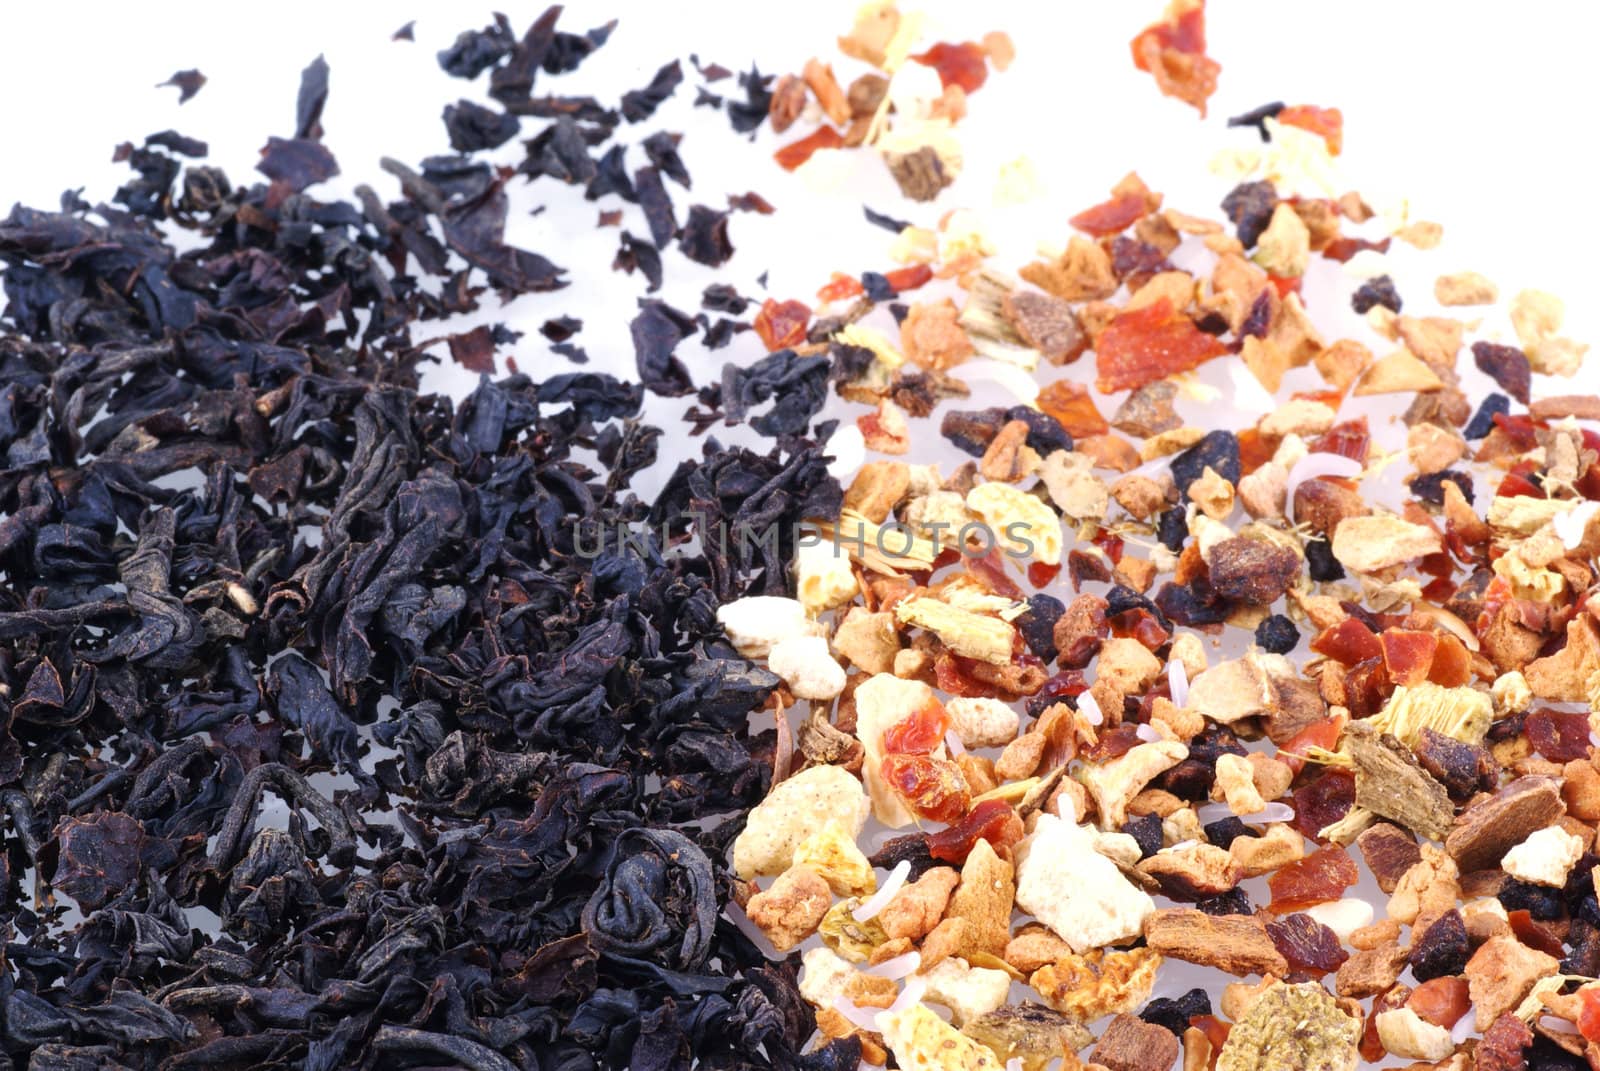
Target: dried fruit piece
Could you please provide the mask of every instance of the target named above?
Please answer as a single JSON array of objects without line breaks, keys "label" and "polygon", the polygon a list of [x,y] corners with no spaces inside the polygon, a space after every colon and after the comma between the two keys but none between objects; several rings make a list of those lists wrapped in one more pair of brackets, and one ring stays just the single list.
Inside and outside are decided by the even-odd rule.
[{"label": "dried fruit piece", "polygon": [[972,42],[963,42],[954,44],[944,43],[935,44],[923,53],[910,56],[912,60],[933,68],[938,72],[943,87],[956,85],[969,94],[982,87],[987,77],[986,57],[983,45]]},{"label": "dried fruit piece", "polygon": [[978,803],[961,819],[943,830],[928,835],[928,849],[933,858],[954,863],[963,863],[979,839],[983,840],[998,848],[1007,848],[1022,837],[1022,821],[1011,804],[1004,799],[990,799]]},{"label": "dried fruit piece", "polygon": [[787,171],[794,171],[809,160],[815,152],[825,149],[838,149],[844,145],[844,141],[838,132],[826,124],[810,135],[781,148],[774,153],[774,160]]},{"label": "dried fruit piece", "polygon": [[1134,389],[1173,374],[1191,370],[1227,351],[1227,346],[1214,336],[1204,333],[1164,296],[1147,305],[1120,313],[1098,336],[1096,353],[1097,375],[1096,389],[1105,394]]},{"label": "dried fruit piece", "polygon": [[804,342],[811,313],[811,309],[802,302],[791,300],[780,302],[774,299],[766,299],[753,322],[753,327],[769,352],[793,347]]},{"label": "dried fruit piece", "polygon": [[1280,124],[1299,127],[1323,138],[1330,155],[1338,156],[1342,149],[1343,127],[1342,114],[1338,108],[1323,108],[1307,105],[1284,107],[1275,118]]},{"label": "dried fruit piece", "polygon": [[1362,1034],[1362,1023],[1345,1012],[1319,984],[1309,982],[1296,985],[1279,984],[1269,987],[1233,1026],[1218,1056],[1217,1071],[1278,1071],[1292,1067],[1301,1071],[1353,1071],[1357,1060],[1357,1044]]},{"label": "dried fruit piece", "polygon": [[953,762],[923,755],[885,754],[881,766],[883,779],[918,816],[939,822],[953,822],[965,814],[970,804],[970,790],[959,766]]},{"label": "dried fruit piece", "polygon": [[1275,946],[1292,968],[1320,974],[1336,970],[1349,958],[1349,954],[1344,950],[1337,935],[1327,926],[1304,913],[1295,913],[1266,922],[1266,929]]},{"label": "dried fruit piece", "polygon": [[1213,916],[1196,909],[1166,908],[1156,910],[1146,921],[1144,933],[1148,946],[1170,958],[1212,967],[1237,975],[1262,974],[1282,975],[1288,971],[1288,964],[1269,936],[1262,920],[1252,915],[1229,914]]},{"label": "dried fruit piece", "polygon": [[1097,237],[1104,237],[1119,233],[1136,222],[1150,211],[1150,203],[1146,194],[1134,191],[1119,194],[1072,217],[1069,221],[1071,226]]},{"label": "dried fruit piece", "polygon": [[1270,877],[1268,883],[1272,895],[1271,910],[1279,914],[1295,911],[1307,906],[1340,898],[1344,891],[1358,882],[1359,872],[1354,861],[1342,846],[1330,845],[1283,867]]},{"label": "dried fruit piece", "polygon": [[1120,1014],[1108,1025],[1090,1055],[1090,1061],[1113,1071],[1167,1071],[1179,1056],[1178,1038],[1166,1028],[1150,1023],[1130,1014]]},{"label": "dried fruit piece", "polygon": [[1162,94],[1175,97],[1196,108],[1204,118],[1207,100],[1215,90],[1221,65],[1206,55],[1204,0],[1171,0],[1161,21],[1145,29],[1130,42],[1136,69],[1152,73]]},{"label": "dried fruit piece", "polygon": [[1096,406],[1086,386],[1063,378],[1047,384],[1039,393],[1037,403],[1040,409],[1054,418],[1076,439],[1106,433],[1109,429],[1109,425]]}]

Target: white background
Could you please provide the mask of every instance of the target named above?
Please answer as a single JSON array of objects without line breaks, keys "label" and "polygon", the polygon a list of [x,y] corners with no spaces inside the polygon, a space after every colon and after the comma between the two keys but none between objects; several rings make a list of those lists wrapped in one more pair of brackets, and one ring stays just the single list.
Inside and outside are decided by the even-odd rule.
[{"label": "white background", "polygon": [[[1391,260],[1409,311],[1430,312],[1433,276],[1468,267],[1488,273],[1506,298],[1524,285],[1552,290],[1568,299],[1570,333],[1592,342],[1600,228],[1594,208],[1594,55],[1600,6],[1537,0],[1511,4],[1348,1],[1326,4],[1217,0],[1210,11],[1210,52],[1224,67],[1206,122],[1133,69],[1126,42],[1160,11],[1142,2],[928,5],[950,41],[1006,28],[1018,43],[1017,63],[975,94],[962,134],[969,166],[935,206],[906,204],[876,160],[863,153],[852,179],[831,192],[809,189],[771,164],[770,150],[809,129],[802,123],[781,139],[763,129],[753,147],[732,133],[722,113],[690,108],[698,78],[686,57],[772,72],[797,71],[809,55],[836,58],[832,40],[849,27],[852,3],[569,4],[561,28],[581,32],[614,16],[622,20],[612,40],[571,77],[540,78],[535,93],[596,94],[609,105],[673,56],[685,59],[686,83],[654,119],[618,134],[626,142],[663,127],[687,133],[681,149],[695,180],[692,194],[668,185],[682,218],[692,200],[722,208],[724,194],[755,189],[779,207],[776,216],[735,215],[731,233],[738,254],[720,277],[756,295],[755,277],[768,270],[773,295],[808,299],[833,271],[887,270],[888,233],[862,223],[860,204],[925,224],[953,206],[979,210],[1001,241],[1007,266],[1067,237],[1066,220],[1134,168],[1176,208],[1212,216],[1229,184],[1206,173],[1216,150],[1257,144],[1253,131],[1227,131],[1223,119],[1271,100],[1341,107],[1346,120],[1344,175],[1377,204],[1409,201],[1412,217],[1444,223],[1445,244],[1431,255],[1399,248]],[[108,199],[128,171],[109,162],[116,143],[170,128],[205,140],[235,182],[256,180],[252,166],[268,135],[291,135],[299,70],[321,52],[331,65],[331,94],[322,122],[344,174],[312,192],[345,195],[361,181],[394,199],[398,185],[376,166],[383,154],[409,161],[448,150],[439,111],[460,96],[483,101],[486,85],[448,79],[433,58],[461,29],[486,24],[492,9],[445,3],[361,5],[326,2],[247,6],[207,4],[7,5],[0,12],[0,202],[53,206],[63,188],[82,186],[90,201]],[[544,180],[514,184],[511,239],[571,269],[572,288],[499,307],[491,294],[476,321],[504,320],[527,334],[501,356],[536,374],[568,370],[536,332],[547,317],[580,315],[593,368],[632,374],[627,324],[644,281],[611,272],[617,232],[594,230],[597,205]],[[1044,196],[1020,207],[995,209],[989,189],[1000,163],[1025,153],[1038,165]],[[1349,280],[1332,269],[1307,286],[1325,333],[1361,333],[1366,328],[1348,309]],[[712,274],[672,252],[666,253],[667,299],[691,311]],[[760,348],[748,334],[713,356],[682,349],[698,382],[714,379],[724,360],[753,360]],[[183,68],[199,67],[210,80],[189,104],[154,84]],[[1164,970],[1158,994],[1224,981],[1213,971]],[[445,361],[424,383],[460,396],[474,379]],[[650,400],[649,416],[670,428],[689,400]],[[519,34],[543,5],[501,4]],[[390,42],[390,33],[414,17],[416,43]],[[1597,389],[1593,367],[1576,382],[1543,389]],[[631,205],[623,224],[639,236],[648,233]],[[512,163],[522,155],[515,141],[490,157]],[[844,60],[835,66],[844,82],[859,70]],[[522,135],[532,137],[544,123],[525,120]],[[1205,378],[1229,386],[1219,364]],[[735,94],[731,79],[710,88]]]}]

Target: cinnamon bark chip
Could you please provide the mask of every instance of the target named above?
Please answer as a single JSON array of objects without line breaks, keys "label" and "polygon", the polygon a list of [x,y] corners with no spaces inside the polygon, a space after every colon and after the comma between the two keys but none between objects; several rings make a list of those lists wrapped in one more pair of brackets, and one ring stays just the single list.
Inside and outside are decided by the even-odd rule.
[{"label": "cinnamon bark chip", "polygon": [[1356,844],[1380,888],[1386,894],[1392,893],[1404,873],[1421,860],[1420,850],[1412,834],[1396,825],[1385,822],[1374,824],[1357,837]]},{"label": "cinnamon bark chip", "polygon": [[1464,873],[1497,866],[1507,850],[1524,840],[1528,835],[1553,823],[1564,811],[1559,782],[1549,776],[1526,776],[1512,782],[1495,795],[1470,807],[1459,816],[1444,841],[1445,847]]},{"label": "cinnamon bark chip", "polygon": [[1254,974],[1283,976],[1288,970],[1288,963],[1278,950],[1260,919],[1249,915],[1208,915],[1196,909],[1165,908],[1156,910],[1145,922],[1146,945],[1167,957],[1218,969],[1239,976]]},{"label": "cinnamon bark chip", "polygon": [[1113,1071],[1169,1071],[1179,1054],[1178,1038],[1167,1028],[1147,1022],[1133,1015],[1124,1013],[1112,1020],[1091,1053],[1090,1061]]},{"label": "cinnamon bark chip", "polygon": [[1424,770],[1408,748],[1387,733],[1380,733],[1367,723],[1355,720],[1346,727],[1343,739],[1356,765],[1356,805],[1433,839],[1442,839],[1449,830],[1455,812],[1445,787]]},{"label": "cinnamon bark chip", "polygon": [[1006,321],[1026,345],[1038,350],[1050,364],[1063,365],[1075,360],[1088,348],[1089,341],[1070,303],[1054,296],[1023,290],[1015,290],[1005,295],[1001,303],[1001,311]]}]

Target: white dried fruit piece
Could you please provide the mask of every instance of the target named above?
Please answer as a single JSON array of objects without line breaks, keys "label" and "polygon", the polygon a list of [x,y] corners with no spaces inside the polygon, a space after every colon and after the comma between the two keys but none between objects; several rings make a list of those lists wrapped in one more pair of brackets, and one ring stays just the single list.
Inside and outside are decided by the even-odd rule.
[{"label": "white dried fruit piece", "polygon": [[1188,758],[1188,748],[1182,743],[1172,739],[1138,744],[1119,758],[1094,766],[1084,766],[1077,776],[1094,799],[1102,826],[1119,829],[1126,820],[1128,803],[1155,777]]},{"label": "white dried fruit piece", "polygon": [[1501,867],[1506,873],[1520,881],[1559,888],[1565,886],[1569,872],[1583,854],[1584,840],[1558,826],[1550,826],[1534,832],[1509,850],[1502,859]]},{"label": "white dried fruit piece", "polygon": [[1017,870],[1016,904],[1048,927],[1079,953],[1139,936],[1145,919],[1156,911],[1153,899],[1126,879],[1115,864],[1095,851],[1094,831],[1050,814],[1040,814],[1033,832],[1016,846]]},{"label": "white dried fruit piece", "polygon": [[1094,839],[1095,850],[1115,862],[1128,867],[1134,867],[1141,858],[1142,850],[1137,840],[1129,834],[1118,832],[1097,832]]},{"label": "white dried fruit piece", "polygon": [[1422,1019],[1413,1009],[1402,1007],[1379,1012],[1374,1021],[1379,1039],[1386,1051],[1392,1055],[1408,1059],[1437,1061],[1453,1054],[1455,1046],[1449,1030]]},{"label": "white dried fruit piece", "polygon": [[968,748],[1000,747],[1016,739],[1020,724],[1020,716],[1009,704],[997,699],[985,697],[955,697],[945,703],[945,710],[952,723],[952,727],[964,746]]},{"label": "white dried fruit piece", "polygon": [[846,987],[857,972],[849,963],[826,947],[818,946],[805,951],[802,958],[802,969],[799,979],[798,986],[801,996],[816,1008],[830,1008],[837,997],[843,995]]},{"label": "white dried fruit piece", "polygon": [[827,640],[819,636],[798,636],[785,639],[774,645],[768,656],[768,668],[783,679],[796,697],[811,700],[827,700],[835,697],[845,688],[846,673],[829,652]]},{"label": "white dried fruit piece", "polygon": [[830,821],[821,829],[806,837],[796,848],[793,857],[793,866],[810,868],[827,882],[834,894],[843,897],[854,896],[865,897],[876,889],[877,883],[874,869],[850,832],[838,821]]},{"label": "white dried fruit piece", "polygon": [[1011,663],[1015,633],[1014,628],[998,618],[972,612],[926,596],[902,599],[895,605],[894,614],[899,622],[923,628],[935,634],[945,645],[958,654],[996,665],[1005,665]]},{"label": "white dried fruit piece", "polygon": [[1039,475],[1051,499],[1067,518],[1073,522],[1098,524],[1103,522],[1109,508],[1109,491],[1106,484],[1092,472],[1095,462],[1089,454],[1059,450],[1046,455],[1041,465]]},{"label": "white dried fruit piece", "polygon": [[1372,363],[1361,376],[1352,393],[1359,396],[1438,391],[1445,385],[1436,372],[1425,362],[1407,350],[1400,349]]},{"label": "white dried fruit piece", "polygon": [[883,736],[886,730],[925,704],[935,701],[932,690],[925,683],[880,673],[872,676],[858,686],[854,694],[856,709],[856,734],[863,747],[864,755],[862,772],[873,815],[887,827],[900,828],[914,821],[915,817],[902,798],[884,780],[881,773],[883,754]]},{"label": "white dried fruit piece", "polygon": [[1021,558],[1030,557],[1043,564],[1057,564],[1061,561],[1062,539],[1060,520],[1051,508],[1037,497],[1004,483],[990,482],[973,487],[966,495],[965,505],[988,525],[996,543],[1011,555]]},{"label": "white dried fruit piece", "polygon": [[1473,271],[1464,271],[1440,276],[1435,280],[1434,289],[1436,300],[1443,306],[1469,306],[1494,304],[1498,299],[1498,289],[1492,281],[1480,273]]},{"label": "white dried fruit piece", "polygon": [[965,959],[949,957],[922,976],[927,986],[925,1000],[942,1005],[951,1011],[954,1023],[958,1026],[1003,1006],[1006,1002],[1011,983],[1011,976],[1003,970],[971,966]]},{"label": "white dried fruit piece", "polygon": [[1442,546],[1439,536],[1431,527],[1411,523],[1393,515],[1380,514],[1368,516],[1345,518],[1339,522],[1333,534],[1332,549],[1334,555],[1343,566],[1355,573],[1372,573],[1439,552]]},{"label": "white dried fruit piece", "polygon": [[1255,785],[1253,766],[1245,756],[1229,753],[1218,756],[1215,766],[1215,791],[1221,794],[1230,811],[1237,815],[1253,814],[1263,809],[1265,803]]},{"label": "white dried fruit piece", "polygon": [[859,586],[848,555],[842,546],[829,539],[801,539],[796,548],[796,574],[798,599],[808,612],[814,614],[845,604],[857,594]]},{"label": "white dried fruit piece", "polygon": [[1343,942],[1348,942],[1352,934],[1372,923],[1376,912],[1372,903],[1362,898],[1349,897],[1338,900],[1311,905],[1300,910],[1332,931]]},{"label": "white dried fruit piece", "polygon": [[825,627],[809,619],[803,606],[798,600],[775,596],[749,596],[725,604],[717,610],[717,619],[736,649],[746,658],[765,658],[779,641],[793,637],[825,635]]},{"label": "white dried fruit piece", "polygon": [[1231,724],[1247,717],[1270,713],[1278,701],[1274,679],[1296,676],[1294,666],[1284,657],[1251,649],[1243,657],[1219,663],[1191,679],[1186,707],[1224,724]]},{"label": "white dried fruit piece", "polygon": [[877,1021],[885,1042],[895,1057],[897,1065],[904,1071],[1000,1071],[1001,1061],[988,1047],[961,1033],[922,1004],[915,1003],[900,1011],[887,1011],[879,1014]]},{"label": "white dried fruit piece", "polygon": [[809,835],[835,820],[854,837],[859,837],[870,809],[867,794],[853,775],[838,766],[821,765],[807,768],[779,783],[749,814],[745,827],[733,844],[733,864],[736,874],[745,881],[758,875],[775,875],[784,872],[791,864],[796,849]]},{"label": "white dried fruit piece", "polygon": [[1302,436],[1319,435],[1328,430],[1336,419],[1336,410],[1324,403],[1307,399],[1294,399],[1280,406],[1261,420],[1258,426],[1262,435],[1279,440],[1290,433]]}]

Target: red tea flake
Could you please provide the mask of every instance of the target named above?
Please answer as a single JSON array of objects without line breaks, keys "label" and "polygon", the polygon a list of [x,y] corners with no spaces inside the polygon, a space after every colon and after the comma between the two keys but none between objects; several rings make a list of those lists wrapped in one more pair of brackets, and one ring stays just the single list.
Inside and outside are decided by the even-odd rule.
[{"label": "red tea flake", "polygon": [[1422,1019],[1448,1030],[1471,1008],[1467,979],[1456,976],[1444,976],[1432,979],[1417,986],[1406,1000],[1406,1005]]},{"label": "red tea flake", "polygon": [[801,302],[792,300],[779,302],[774,299],[766,299],[754,320],[753,327],[769,352],[791,347],[804,343],[811,312],[810,308]]},{"label": "red tea flake", "polygon": [[1429,669],[1428,680],[1442,687],[1459,687],[1468,684],[1472,678],[1472,655],[1463,643],[1454,635],[1444,634],[1438,637],[1438,646]]},{"label": "red tea flake", "polygon": [[855,277],[839,272],[833,272],[829,282],[818,290],[817,295],[820,302],[830,302],[858,296],[864,292],[862,285]]},{"label": "red tea flake", "polygon": [[1097,344],[1097,389],[1104,394],[1135,389],[1173,374],[1191,370],[1227,351],[1227,346],[1218,339],[1201,331],[1189,318],[1174,308],[1170,300],[1162,297],[1143,307],[1121,313],[1102,331]]},{"label": "red tea flake", "polygon": [[1295,126],[1322,137],[1331,155],[1338,156],[1342,150],[1343,120],[1340,109],[1301,105],[1283,108],[1275,118],[1281,124]]},{"label": "red tea flake", "polygon": [[1365,1022],[1361,1039],[1358,1046],[1358,1052],[1362,1059],[1370,1063],[1381,1061],[1387,1053],[1377,1032],[1376,1023],[1377,1016],[1383,1012],[1403,1007],[1409,994],[1405,985],[1398,985],[1376,997]]},{"label": "red tea flake", "polygon": [[1295,815],[1292,825],[1305,836],[1318,840],[1322,829],[1346,817],[1354,804],[1355,784],[1353,773],[1338,769],[1329,769],[1316,779],[1294,790],[1292,798]]},{"label": "red tea flake", "polygon": [[1129,192],[1115,196],[1108,200],[1078,213],[1069,220],[1070,225],[1095,237],[1105,237],[1119,233],[1149,213],[1150,206],[1146,195],[1138,192]]},{"label": "red tea flake", "polygon": [[1600,1042],[1600,987],[1591,987],[1578,990],[1581,1003],[1577,1026],[1586,1040]]},{"label": "red tea flake", "polygon": [[881,769],[884,779],[917,815],[928,820],[953,823],[967,812],[970,802],[970,790],[959,768],[954,762],[921,755],[888,754],[883,758]]},{"label": "red tea flake", "polygon": [[1362,622],[1354,617],[1348,617],[1339,623],[1324,630],[1310,642],[1310,648],[1314,653],[1333,659],[1346,665],[1353,665],[1370,659],[1383,657],[1383,649],[1376,635]]},{"label": "red tea flake", "polygon": [[1280,914],[1340,898],[1344,891],[1358,882],[1359,873],[1355,862],[1342,846],[1330,845],[1282,867],[1271,875],[1268,881],[1271,897],[1270,910]]},{"label": "red tea flake", "polygon": [[1587,758],[1590,746],[1590,728],[1587,714],[1579,712],[1564,712],[1542,708],[1529,713],[1524,722],[1524,731],[1533,749],[1550,761],[1564,763],[1577,759]]},{"label": "red tea flake", "polygon": [[915,264],[885,273],[885,278],[889,286],[898,294],[919,288],[931,280],[934,275],[932,268],[926,264]]},{"label": "red tea flake", "polygon": [[958,84],[968,95],[983,86],[987,76],[986,55],[982,45],[972,42],[964,42],[956,44],[938,43],[920,55],[911,55],[911,60],[937,69],[943,88]]},{"label": "red tea flake", "polygon": [[844,143],[838,132],[829,126],[823,126],[810,135],[779,149],[774,155],[776,162],[787,171],[794,171],[808,160],[817,150],[841,148]]},{"label": "red tea flake", "polygon": [[1386,254],[1392,241],[1388,236],[1378,241],[1371,241],[1363,238],[1342,236],[1332,240],[1320,253],[1324,258],[1341,263],[1347,262],[1359,252],[1371,250]]},{"label": "red tea flake", "polygon": [[991,698],[995,696],[996,690],[994,686],[975,677],[965,669],[955,655],[946,652],[939,655],[935,661],[935,686],[941,690],[958,697],[980,697]]},{"label": "red tea flake", "polygon": [[1434,633],[1422,631],[1391,628],[1385,630],[1379,637],[1385,669],[1389,677],[1397,685],[1414,686],[1427,681],[1439,639]]},{"label": "red tea flake", "polygon": [[1027,573],[1030,584],[1036,589],[1042,589],[1053,583],[1060,573],[1060,563],[1052,564],[1034,561],[1029,563]]},{"label": "red tea flake", "polygon": [[1101,733],[1097,742],[1083,753],[1084,761],[1095,764],[1111,761],[1121,757],[1142,742],[1137,734],[1138,726],[1131,723],[1123,723]]},{"label": "red tea flake", "polygon": [[1348,959],[1349,953],[1343,948],[1337,935],[1328,927],[1304,913],[1294,913],[1266,923],[1266,929],[1275,946],[1293,968],[1319,976],[1335,970]]},{"label": "red tea flake", "polygon": [[1349,669],[1344,679],[1345,705],[1352,715],[1357,718],[1369,717],[1379,712],[1393,693],[1394,687],[1381,658],[1363,660]]},{"label": "red tea flake", "polygon": [[1362,417],[1357,420],[1336,424],[1311,444],[1309,451],[1315,453],[1320,452],[1333,453],[1366,464],[1371,440],[1370,430],[1366,418]]},{"label": "red tea flake", "polygon": [[884,752],[888,754],[925,755],[930,753],[943,741],[945,734],[950,728],[951,722],[942,704],[936,699],[930,698],[927,702],[884,731],[882,743]]},{"label": "red tea flake", "polygon": [[1004,800],[992,799],[979,803],[957,822],[940,831],[928,835],[927,844],[931,857],[960,865],[964,862],[978,840],[987,840],[997,851],[1011,847],[1024,833],[1022,820],[1013,807]]},{"label": "red tea flake", "polygon": [[1171,0],[1163,20],[1148,27],[1131,41],[1132,58],[1137,69],[1152,73],[1162,94],[1174,97],[1197,108],[1203,118],[1206,113],[1206,102],[1215,90],[1221,65],[1205,55],[1204,0]]},{"label": "red tea flake", "polygon": [[1520,942],[1528,947],[1560,959],[1564,957],[1566,953],[1561,939],[1553,933],[1544,925],[1533,919],[1531,913],[1525,909],[1508,911],[1508,922],[1513,933]]},{"label": "red tea flake", "polygon": [[1249,476],[1270,460],[1276,451],[1277,443],[1264,436],[1255,428],[1249,428],[1236,433],[1240,456],[1240,476]]},{"label": "red tea flake", "polygon": [[1303,276],[1285,277],[1268,274],[1268,281],[1281,300],[1291,294],[1300,294],[1303,280]]},{"label": "red tea flake", "polygon": [[1045,386],[1037,396],[1037,404],[1041,410],[1058,421],[1075,439],[1104,434],[1109,431],[1109,423],[1097,408],[1087,388],[1080,384],[1067,379],[1059,379]]}]

